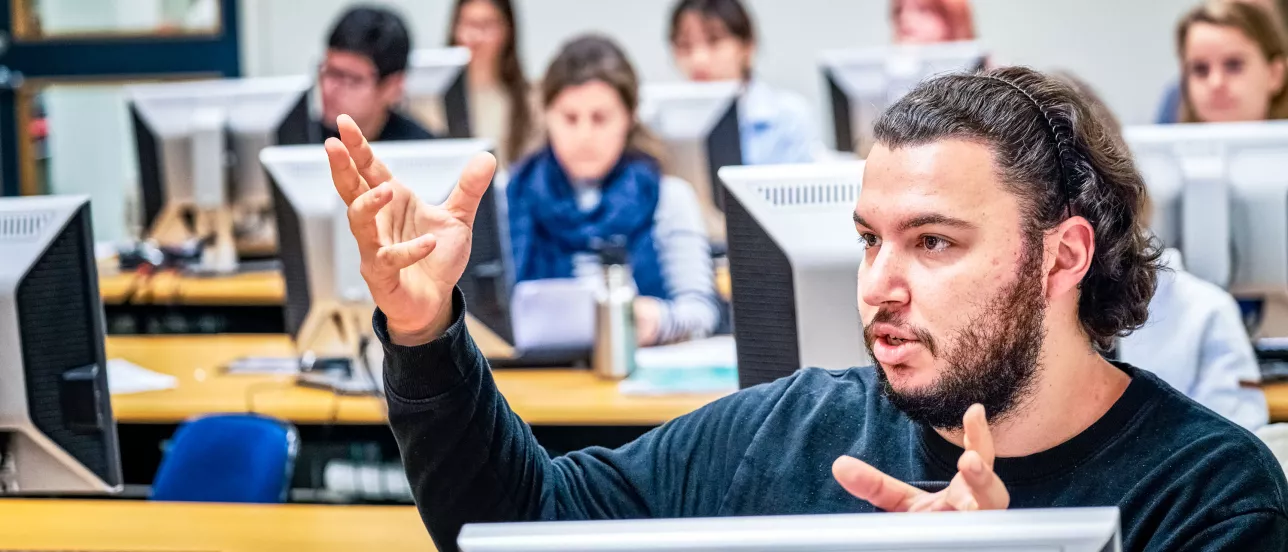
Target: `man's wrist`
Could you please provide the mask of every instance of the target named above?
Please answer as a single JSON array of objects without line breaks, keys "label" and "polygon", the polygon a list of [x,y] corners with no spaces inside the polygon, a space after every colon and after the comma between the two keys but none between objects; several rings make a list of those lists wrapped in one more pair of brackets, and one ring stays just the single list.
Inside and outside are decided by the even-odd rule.
[{"label": "man's wrist", "polygon": [[428,326],[405,328],[393,320],[387,319],[386,326],[390,343],[396,345],[404,347],[414,347],[433,342],[444,335],[452,322],[453,309],[452,300],[444,301],[444,306]]}]

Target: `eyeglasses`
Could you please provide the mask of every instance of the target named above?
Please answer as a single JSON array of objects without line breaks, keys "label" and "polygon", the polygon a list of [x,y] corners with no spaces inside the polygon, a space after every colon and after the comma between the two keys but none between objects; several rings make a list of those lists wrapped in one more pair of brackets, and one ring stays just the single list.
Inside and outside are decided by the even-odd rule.
[{"label": "eyeglasses", "polygon": [[328,66],[321,64],[318,69],[318,75],[319,83],[333,82],[347,89],[354,90],[368,87],[374,85],[379,81],[379,76],[372,74],[363,75]]}]

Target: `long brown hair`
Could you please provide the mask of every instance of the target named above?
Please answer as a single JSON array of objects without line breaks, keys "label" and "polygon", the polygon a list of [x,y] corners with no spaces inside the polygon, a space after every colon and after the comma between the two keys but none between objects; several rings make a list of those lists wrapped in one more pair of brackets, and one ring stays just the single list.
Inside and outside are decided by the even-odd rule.
[{"label": "long brown hair", "polygon": [[641,125],[636,114],[639,101],[639,80],[636,72],[623,50],[612,40],[603,35],[590,34],[575,38],[565,44],[549,66],[542,82],[542,104],[547,108],[564,89],[596,81],[605,82],[617,92],[634,120],[626,144],[627,149],[650,156],[661,164],[665,164],[662,144]]},{"label": "long brown hair", "polygon": [[517,47],[518,35],[515,14],[511,0],[457,0],[454,7],[448,39],[451,46],[457,46],[456,32],[463,6],[467,3],[475,1],[486,1],[498,10],[505,21],[507,36],[501,54],[499,65],[499,78],[508,98],[510,106],[508,130],[504,145],[508,154],[508,161],[512,161],[521,156],[534,127],[532,108],[529,102],[530,86],[524,74]]},{"label": "long brown hair", "polygon": [[[1188,86],[1188,68],[1185,63],[1185,47],[1190,28],[1195,24],[1202,23],[1237,29],[1251,40],[1257,44],[1266,60],[1272,63],[1278,61],[1282,63],[1288,60],[1288,41],[1280,21],[1262,8],[1244,2],[1222,1],[1211,1],[1188,12],[1180,21],[1177,28],[1177,49],[1182,68],[1181,86],[1182,96],[1180,122],[1200,122],[1189,97]],[[1286,68],[1279,92],[1271,99],[1267,115],[1267,119],[1288,119],[1288,68]]]}]

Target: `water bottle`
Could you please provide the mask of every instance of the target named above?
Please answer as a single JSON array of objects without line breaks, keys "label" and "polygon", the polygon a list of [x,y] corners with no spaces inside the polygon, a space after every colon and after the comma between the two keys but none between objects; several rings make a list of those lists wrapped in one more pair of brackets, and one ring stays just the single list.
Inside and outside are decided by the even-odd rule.
[{"label": "water bottle", "polygon": [[592,370],[599,377],[612,380],[621,380],[631,375],[635,368],[636,334],[633,307],[637,294],[628,263],[624,238],[617,237],[607,243],[601,244],[597,247],[603,271],[603,281],[596,295],[596,330],[592,356]]}]

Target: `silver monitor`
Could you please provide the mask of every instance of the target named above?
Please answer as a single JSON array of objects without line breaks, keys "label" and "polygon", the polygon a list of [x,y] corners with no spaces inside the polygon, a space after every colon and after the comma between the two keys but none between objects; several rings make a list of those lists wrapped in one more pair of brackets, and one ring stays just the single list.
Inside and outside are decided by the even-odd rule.
[{"label": "silver monitor", "polygon": [[857,152],[864,159],[874,143],[872,132],[877,119],[883,111],[921,82],[933,76],[948,73],[977,70],[983,65],[986,55],[979,42],[968,41],[921,45],[897,45],[851,50],[827,51],[821,55],[821,69],[831,98],[836,150]]},{"label": "silver monitor", "polygon": [[860,160],[825,164],[725,167],[718,173],[727,193],[728,258],[733,292],[732,306],[734,333],[737,344],[739,383],[744,388],[778,379],[804,367],[839,369],[870,364],[862,339],[861,323],[857,310],[857,273],[864,254],[852,222],[853,211],[859,195],[864,165]]},{"label": "silver monitor", "polygon": [[120,456],[107,383],[103,313],[99,292],[89,205],[87,197],[48,196],[0,199],[0,317],[0,494],[69,494],[118,492],[122,487]]},{"label": "silver monitor", "polygon": [[1123,133],[1147,184],[1154,206],[1152,226],[1157,236],[1168,246],[1181,249],[1187,271],[1239,294],[1254,294],[1288,289],[1288,170],[1288,122],[1259,122],[1253,123],[1201,124],[1129,127]]},{"label": "silver monitor", "polygon": [[419,49],[412,52],[406,72],[405,93],[409,112],[437,136],[456,138],[473,137],[469,114],[466,72],[471,56],[468,48],[462,47],[445,48]]},{"label": "silver monitor", "polygon": [[703,83],[666,83],[646,84],[641,88],[638,115],[641,123],[661,139],[666,149],[664,163],[668,173],[684,179],[693,185],[706,214],[709,235],[713,241],[723,242],[724,230],[720,215],[724,208],[723,194],[718,185],[717,172],[722,166],[743,165],[739,127],[738,100],[742,84],[734,81]]},{"label": "silver monitor", "polygon": [[456,541],[463,552],[692,552],[703,551],[740,552],[893,551],[908,552],[989,551],[1118,552],[1122,549],[1118,508],[1039,509],[975,512],[743,517],[653,520],[566,522],[539,522],[465,526]]},{"label": "silver monitor", "polygon": [[[272,206],[268,181],[257,161],[258,151],[270,145],[320,143],[310,122],[308,93],[313,83],[305,76],[264,78],[208,80],[136,85],[127,88],[138,156],[144,223],[150,236],[166,244],[215,233],[218,247],[238,249],[249,254],[272,254],[273,236],[263,234],[263,217]],[[217,259],[223,271],[237,259]],[[242,221],[240,229],[227,227]]]},{"label": "silver monitor", "polygon": [[[259,154],[274,186],[277,224],[286,290],[285,312],[287,332],[293,336],[301,353],[348,355],[356,348],[359,333],[365,333],[373,303],[360,271],[360,259],[356,243],[350,232],[344,203],[334,190],[326,153],[321,145],[269,147]],[[468,160],[477,153],[491,150],[492,146],[487,140],[429,140],[425,141],[377,142],[372,144],[373,151],[403,183],[425,201],[438,204],[447,198]],[[487,260],[471,258],[471,267]],[[476,240],[488,241],[476,235]]]}]

